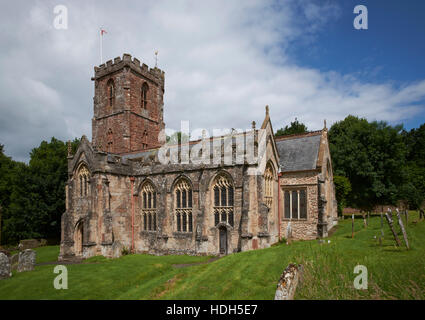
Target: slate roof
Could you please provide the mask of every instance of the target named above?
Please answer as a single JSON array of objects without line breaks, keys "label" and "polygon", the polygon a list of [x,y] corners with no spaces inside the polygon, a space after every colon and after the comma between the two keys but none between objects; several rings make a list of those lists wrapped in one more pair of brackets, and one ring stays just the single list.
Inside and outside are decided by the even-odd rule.
[{"label": "slate roof", "polygon": [[316,135],[304,136],[297,136],[276,140],[276,145],[278,150],[280,167],[282,172],[286,172],[308,170],[316,169],[316,164],[317,162],[320,144],[321,134],[314,134]]}]

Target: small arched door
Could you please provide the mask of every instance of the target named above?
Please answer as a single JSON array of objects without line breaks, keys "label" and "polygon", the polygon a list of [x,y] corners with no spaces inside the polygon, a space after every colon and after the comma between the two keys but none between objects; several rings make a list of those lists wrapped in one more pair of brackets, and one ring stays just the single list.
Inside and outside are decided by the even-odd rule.
[{"label": "small arched door", "polygon": [[219,229],[219,246],[220,254],[227,254],[227,229],[223,226],[222,225]]},{"label": "small arched door", "polygon": [[81,222],[79,222],[76,227],[75,229],[74,240],[74,251],[76,256],[81,256],[83,252],[83,223]]}]

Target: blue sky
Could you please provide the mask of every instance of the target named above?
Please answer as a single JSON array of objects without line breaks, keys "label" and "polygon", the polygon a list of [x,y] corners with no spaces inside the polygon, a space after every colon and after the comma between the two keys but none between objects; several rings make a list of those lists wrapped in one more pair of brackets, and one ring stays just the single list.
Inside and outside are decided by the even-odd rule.
[{"label": "blue sky", "polygon": [[[204,0],[143,1],[121,0],[119,7],[114,1],[54,0],[17,0],[3,3],[0,19],[0,143],[5,145],[6,153],[17,160],[28,161],[31,149],[53,136],[64,141],[85,135],[91,140],[91,119],[93,115],[93,67],[99,64],[99,28],[103,27],[108,32],[104,37],[104,61],[129,53],[152,68],[155,64],[154,51],[159,50],[158,67],[165,71],[164,119],[167,129],[180,130],[180,121],[189,121],[193,139],[205,128],[212,135],[212,130],[249,129],[253,120],[260,124],[264,118],[266,105],[270,105],[270,116],[275,130],[289,124],[296,117],[311,130],[322,129],[325,118],[329,126],[351,114],[372,120],[383,120],[393,125],[402,123],[408,130],[425,122],[425,0],[375,0],[371,1],[331,0]],[[354,7],[360,3],[368,7],[368,30],[354,30]],[[68,28],[59,30],[54,27],[54,9],[59,3],[68,9]]]},{"label": "blue sky", "polygon": [[[407,82],[415,82],[425,79],[425,0],[371,0],[367,1],[351,0],[337,1],[340,8],[338,17],[331,18],[320,31],[315,34],[314,42],[296,41],[290,49],[290,56],[299,64],[318,69],[322,71],[338,71],[342,73],[359,73],[363,80],[374,83],[390,82],[397,86],[401,86]],[[353,8],[360,3],[368,8],[368,30],[356,30],[353,26],[354,13]],[[405,128],[409,129],[420,125],[425,122],[425,110],[417,117],[404,121]]]}]

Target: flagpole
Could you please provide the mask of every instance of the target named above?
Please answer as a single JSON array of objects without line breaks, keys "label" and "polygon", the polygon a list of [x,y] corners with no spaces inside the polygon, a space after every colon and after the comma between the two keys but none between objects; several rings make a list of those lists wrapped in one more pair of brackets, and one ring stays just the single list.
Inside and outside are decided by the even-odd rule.
[{"label": "flagpole", "polygon": [[103,40],[102,27],[100,30],[100,64],[104,63],[103,62],[102,47],[102,38]]}]

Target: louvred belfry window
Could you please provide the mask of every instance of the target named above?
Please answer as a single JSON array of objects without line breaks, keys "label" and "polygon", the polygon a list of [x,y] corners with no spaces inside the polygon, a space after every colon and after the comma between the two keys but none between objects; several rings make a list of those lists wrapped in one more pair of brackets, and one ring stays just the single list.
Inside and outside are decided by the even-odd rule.
[{"label": "louvred belfry window", "polygon": [[114,104],[115,96],[115,90],[114,83],[112,79],[110,79],[107,84],[108,96],[108,103],[111,108]]},{"label": "louvred belfry window", "polygon": [[141,89],[141,106],[143,109],[147,109],[147,95],[149,87],[148,86],[146,82],[144,82]]}]

